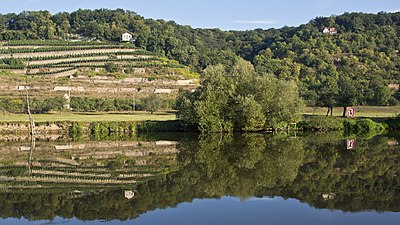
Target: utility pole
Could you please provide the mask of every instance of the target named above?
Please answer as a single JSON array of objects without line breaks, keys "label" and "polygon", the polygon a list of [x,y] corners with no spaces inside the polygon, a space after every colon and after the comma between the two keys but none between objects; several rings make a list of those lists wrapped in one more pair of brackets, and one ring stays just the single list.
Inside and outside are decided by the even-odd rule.
[{"label": "utility pole", "polygon": [[28,90],[29,88],[26,83],[25,90],[26,88],[26,96],[27,112],[29,117],[30,125],[30,133],[31,141],[30,152],[28,162],[28,171],[29,177],[32,173],[32,161],[33,153],[35,146],[35,125],[34,120],[31,114],[30,107],[29,98],[29,94]]}]

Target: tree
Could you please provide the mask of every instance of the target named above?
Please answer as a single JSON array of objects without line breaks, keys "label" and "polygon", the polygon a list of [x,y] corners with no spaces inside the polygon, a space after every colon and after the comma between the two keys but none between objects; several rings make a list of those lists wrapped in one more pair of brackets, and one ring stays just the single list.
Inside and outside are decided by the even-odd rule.
[{"label": "tree", "polygon": [[6,110],[7,112],[6,108],[7,109],[5,102],[1,101],[0,102],[0,110],[3,114],[4,117],[6,114]]},{"label": "tree", "polygon": [[104,30],[103,29],[100,25],[100,24],[95,21],[90,21],[85,27],[83,34],[88,37],[94,37],[92,38],[102,39],[103,37]]},{"label": "tree", "polygon": [[110,62],[106,64],[105,67],[106,71],[109,72],[119,72],[121,68],[120,65],[117,64],[113,62]]},{"label": "tree", "polygon": [[266,120],[265,114],[263,112],[263,107],[255,100],[254,96],[251,95],[247,97],[238,96],[237,99],[237,106],[238,106],[235,112],[236,123],[237,129],[242,129],[243,131],[247,131],[262,130],[264,126],[264,124]]},{"label": "tree", "polygon": [[196,122],[200,130],[207,132],[220,132],[232,130],[233,125],[228,117],[229,113],[227,113],[228,107],[228,102],[230,94],[234,92],[234,87],[229,80],[224,66],[220,65],[212,66],[205,70],[202,81],[202,85],[198,99],[194,99],[194,110],[197,114],[195,124]]},{"label": "tree", "polygon": [[162,103],[158,95],[154,93],[153,93],[148,96],[142,99],[143,108],[147,111],[148,111],[152,114],[156,111],[160,109],[161,107],[161,103]]},{"label": "tree", "polygon": [[336,81],[333,77],[326,77],[318,88],[319,99],[318,101],[320,106],[322,107],[326,107],[328,108],[327,115],[328,116],[330,112],[331,117],[333,114],[333,108],[336,104],[336,101],[338,93],[338,85]]},{"label": "tree", "polygon": [[369,89],[372,91],[373,95],[370,99],[368,99],[370,104],[373,105],[388,105],[392,95],[390,88],[384,83],[381,77],[376,77],[372,79],[369,84]]},{"label": "tree", "polygon": [[253,66],[241,58],[230,68],[220,65],[208,67],[205,71],[201,82],[201,86],[195,93],[185,93],[181,92],[178,97],[178,118],[197,126],[200,131],[205,132],[246,131],[254,131],[272,127],[276,128],[288,123],[297,121],[301,110],[302,102],[298,94],[297,85],[293,82],[281,81],[274,77],[269,75],[261,75],[255,72]]},{"label": "tree", "polygon": [[197,123],[198,119],[197,114],[195,110],[195,103],[199,98],[200,90],[198,89],[194,92],[189,92],[182,90],[180,90],[176,99],[175,107],[173,108],[177,110],[177,118],[187,123],[187,125],[193,125]]},{"label": "tree", "polygon": [[276,78],[272,75],[263,75],[257,79],[257,87],[256,98],[263,108],[263,112],[266,118],[265,126],[270,127],[278,127],[285,126],[285,124],[291,122],[295,122],[299,120],[300,115],[303,105],[301,98],[299,96],[297,86],[293,81],[286,81],[280,80]]},{"label": "tree", "polygon": [[341,74],[338,81],[338,86],[339,90],[337,98],[338,106],[344,107],[343,108],[343,112],[342,117],[346,117],[347,106],[349,106],[353,105],[357,103],[357,91],[355,83],[352,79],[347,76],[343,74]]}]

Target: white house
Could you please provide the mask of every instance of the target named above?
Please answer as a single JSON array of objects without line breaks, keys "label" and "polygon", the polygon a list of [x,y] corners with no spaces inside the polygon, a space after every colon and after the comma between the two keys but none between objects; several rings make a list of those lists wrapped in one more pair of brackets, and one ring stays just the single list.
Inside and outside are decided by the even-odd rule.
[{"label": "white house", "polygon": [[325,34],[328,34],[330,32],[328,28],[326,26],[322,32]]},{"label": "white house", "polygon": [[330,28],[326,27],[325,27],[322,32],[322,33],[327,34],[332,34],[330,35],[337,34],[337,29],[334,27],[328,27]]},{"label": "white house", "polygon": [[123,33],[121,39],[121,41],[125,42],[129,42],[133,39],[133,35],[129,33],[125,32],[127,33]]},{"label": "white house", "polygon": [[125,198],[130,199],[132,199],[135,195],[134,191],[130,190],[125,190],[124,193]]}]

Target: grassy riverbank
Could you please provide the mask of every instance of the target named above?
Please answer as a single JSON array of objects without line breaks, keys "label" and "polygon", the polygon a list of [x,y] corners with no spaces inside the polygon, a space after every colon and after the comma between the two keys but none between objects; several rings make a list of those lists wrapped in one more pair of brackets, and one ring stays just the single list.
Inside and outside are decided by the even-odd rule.
[{"label": "grassy riverbank", "polygon": [[[130,133],[137,129],[143,131],[180,131],[195,130],[195,128],[182,126],[184,125],[176,120],[176,116],[174,111],[168,111],[156,112],[152,114],[142,111],[134,112],[88,112],[84,113],[72,112],[62,112],[46,114],[37,114],[33,115],[36,123],[40,126],[44,126],[42,132],[59,132],[88,133],[107,135],[114,132]],[[340,108],[336,108],[334,117],[325,117],[324,109],[318,108],[312,116],[313,109],[306,108],[303,115],[303,120],[297,124],[297,128],[301,130],[316,130],[320,131],[335,130],[344,130],[354,132],[368,132],[372,130],[382,130],[389,129],[394,130],[399,129],[399,120],[396,116],[400,110],[400,106],[395,106],[391,107],[356,107],[357,117],[353,119],[340,118]],[[5,115],[0,115],[0,122],[5,125],[9,132],[14,132],[16,129],[19,132],[26,132],[27,127],[23,128],[17,124],[27,124],[29,120],[27,114],[7,114]],[[57,126],[57,129],[52,128],[51,125]]]},{"label": "grassy riverbank", "polygon": [[[148,112],[140,111],[135,112],[123,113],[118,112],[118,113],[93,112],[84,113],[64,112],[60,113],[40,114],[34,114],[33,116],[36,122],[45,122],[66,121],[83,122],[106,121],[147,121],[145,120],[161,121],[176,120],[175,112],[155,112],[153,115]],[[5,115],[0,115],[0,122],[27,122],[30,120],[26,114],[9,114]]]},{"label": "grassy riverbank", "polygon": [[[398,106],[356,106],[355,109],[356,113],[356,117],[378,118],[387,117],[385,118],[391,117],[395,117],[400,114],[400,105],[396,105]],[[326,115],[327,109],[328,108],[315,108],[315,112],[313,107],[306,107],[304,110],[304,115]],[[342,116],[343,111],[343,107],[335,107],[333,111],[333,116]]]}]

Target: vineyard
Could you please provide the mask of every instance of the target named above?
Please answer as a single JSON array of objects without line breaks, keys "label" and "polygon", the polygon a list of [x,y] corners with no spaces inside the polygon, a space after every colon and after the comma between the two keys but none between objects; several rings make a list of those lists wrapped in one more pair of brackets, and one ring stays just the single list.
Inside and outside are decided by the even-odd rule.
[{"label": "vineyard", "polygon": [[32,160],[30,164],[28,160],[30,153],[22,142],[20,147],[1,145],[0,150],[2,156],[0,159],[0,179],[10,187],[28,188],[45,187],[49,188],[60,184],[65,184],[69,187],[77,186],[82,187],[101,187],[133,185],[176,170],[176,156],[177,150],[174,142],[92,142],[71,144],[61,143],[53,143],[39,142],[32,154]]},{"label": "vineyard", "polygon": [[198,75],[189,68],[162,56],[136,47],[132,44],[124,44],[101,42],[79,41],[31,40],[29,41],[12,41],[0,43],[0,98],[15,99],[25,95],[26,86],[30,90],[32,97],[43,99],[61,97],[66,94],[78,97],[86,97],[94,99],[121,99],[142,98],[147,96],[151,93],[157,93],[163,100],[174,99],[180,89],[193,90],[198,86]]},{"label": "vineyard", "polygon": [[[45,70],[54,67],[69,67],[73,68],[80,67],[86,67],[79,63],[93,62],[97,62],[88,67],[96,67],[103,68],[106,63],[112,62],[124,65],[123,71],[128,67],[141,67],[140,62],[148,62],[147,67],[175,67],[184,68],[167,60],[161,60],[161,56],[158,56],[153,53],[144,50],[138,49],[132,45],[101,44],[96,42],[73,42],[73,45],[69,45],[64,42],[58,43],[54,41],[50,41],[45,45],[46,41],[38,42],[33,41],[37,45],[27,45],[23,41],[20,46],[17,42],[4,43],[0,48],[0,61],[1,59],[0,69],[17,70],[27,70],[26,74],[33,75],[44,75],[36,73],[29,73],[29,69],[40,69]],[[83,45],[75,45],[81,43]]]}]

